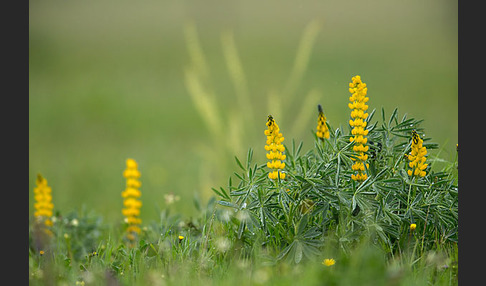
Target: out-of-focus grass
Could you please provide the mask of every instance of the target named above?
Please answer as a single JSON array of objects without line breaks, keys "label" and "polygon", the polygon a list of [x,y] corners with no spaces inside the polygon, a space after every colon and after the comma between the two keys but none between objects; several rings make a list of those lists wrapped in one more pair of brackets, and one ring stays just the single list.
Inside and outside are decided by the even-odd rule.
[{"label": "out-of-focus grass", "polygon": [[254,125],[245,127],[246,135],[241,138],[242,153],[251,146],[255,151],[255,158],[263,158],[265,117],[274,109],[267,98],[281,96],[286,90],[300,40],[307,24],[316,19],[322,24],[312,49],[310,60],[292,99],[281,99],[284,108],[278,118],[280,127],[286,138],[304,141],[304,146],[310,146],[315,123],[312,119],[307,130],[291,130],[304,97],[313,90],[323,106],[327,119],[334,126],[345,125],[349,118],[347,86],[352,76],[359,74],[369,86],[370,109],[383,107],[390,112],[397,106],[400,113],[424,120],[425,135],[444,147],[439,156],[447,160],[453,158],[457,137],[457,1],[419,1],[393,2],[383,0],[368,2],[302,1],[294,3],[243,1],[213,5],[214,0],[204,3],[147,1],[141,4],[124,1],[46,1],[29,3],[29,91],[29,195],[31,199],[37,171],[42,173],[52,186],[55,209],[65,212],[85,204],[105,215],[108,220],[121,220],[121,192],[124,188],[123,172],[125,159],[131,157],[138,161],[142,177],[142,219],[157,217],[157,206],[163,205],[163,195],[170,192],[180,195],[178,210],[185,215],[193,214],[192,197],[196,193],[203,198],[211,193],[208,185],[223,186],[235,167],[232,155],[221,163],[203,150],[212,150],[213,140],[192,102],[184,80],[184,70],[191,63],[183,30],[187,23],[194,22],[207,62],[218,109],[226,112],[241,110],[222,46],[222,34],[231,32],[245,76]]}]

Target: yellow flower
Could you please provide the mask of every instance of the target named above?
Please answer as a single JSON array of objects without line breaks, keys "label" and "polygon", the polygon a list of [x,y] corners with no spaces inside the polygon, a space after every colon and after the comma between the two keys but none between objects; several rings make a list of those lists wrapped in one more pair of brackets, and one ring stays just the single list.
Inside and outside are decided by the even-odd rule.
[{"label": "yellow flower", "polygon": [[38,173],[36,183],[37,187],[34,190],[34,198],[36,202],[34,205],[35,211],[34,215],[37,220],[44,223],[47,226],[52,226],[53,222],[49,219],[53,214],[53,208],[54,206],[52,202],[51,187],[48,186],[47,179],[43,178],[41,174]]},{"label": "yellow flower", "polygon": [[425,164],[427,151],[425,146],[423,146],[423,141],[414,129],[412,132],[412,138],[411,153],[407,156],[409,160],[409,164],[408,164],[411,169],[407,170],[408,176],[416,176],[423,177],[427,174],[425,170],[429,164]]},{"label": "yellow flower", "polygon": [[412,223],[411,225],[410,223],[410,230],[413,231],[416,229],[416,224]]},{"label": "yellow flower", "polygon": [[326,124],[326,118],[324,115],[322,108],[322,107],[319,103],[318,108],[318,121],[317,130],[316,134],[318,138],[322,139],[327,138],[325,139],[329,139],[330,135],[329,130]]},{"label": "yellow flower", "polygon": [[353,151],[357,152],[357,158],[351,158],[356,162],[351,168],[358,173],[351,175],[351,178],[356,181],[363,181],[367,179],[367,175],[365,171],[365,165],[368,169],[369,164],[364,164],[368,157],[365,153],[369,150],[369,146],[366,146],[367,140],[366,136],[369,131],[365,129],[367,125],[366,118],[368,117],[368,113],[364,112],[369,108],[366,104],[368,101],[366,84],[362,82],[360,76],[358,75],[352,78],[352,81],[349,85],[349,92],[353,95],[348,99],[352,102],[347,105],[352,110],[351,115],[352,120],[349,120],[349,125],[353,128],[351,132],[354,136],[349,138],[350,142],[354,142]]},{"label": "yellow flower", "polygon": [[136,239],[136,234],[140,234],[141,230],[139,226],[141,223],[141,219],[139,218],[142,202],[137,199],[141,196],[141,192],[137,189],[142,185],[138,179],[141,175],[137,168],[138,166],[135,160],[131,159],[126,159],[126,168],[123,173],[123,175],[126,179],[126,188],[121,194],[124,200],[123,204],[125,208],[122,209],[122,213],[125,217],[125,221],[128,225],[126,230],[127,234],[127,238],[132,241]]},{"label": "yellow flower", "polygon": [[323,265],[327,266],[331,266],[335,264],[335,260],[331,258],[332,259],[324,259],[322,263]]},{"label": "yellow flower", "polygon": [[180,235],[178,237],[179,241],[180,240],[184,239],[184,236]]},{"label": "yellow flower", "polygon": [[265,150],[269,152],[265,155],[271,161],[267,162],[267,168],[273,169],[268,176],[271,179],[278,179],[276,178],[284,179],[286,174],[280,171],[285,167],[285,163],[281,161],[286,160],[286,155],[284,154],[285,148],[282,143],[284,141],[284,137],[280,132],[279,128],[277,124],[270,114],[266,123],[267,129],[264,133],[267,137],[265,148]]}]

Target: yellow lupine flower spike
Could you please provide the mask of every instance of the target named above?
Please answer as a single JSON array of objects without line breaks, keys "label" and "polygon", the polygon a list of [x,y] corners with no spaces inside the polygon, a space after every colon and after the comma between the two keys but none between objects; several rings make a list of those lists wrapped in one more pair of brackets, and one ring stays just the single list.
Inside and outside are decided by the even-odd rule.
[{"label": "yellow lupine flower spike", "polygon": [[407,172],[409,176],[415,176],[423,177],[427,174],[425,170],[429,164],[425,164],[427,151],[425,146],[423,146],[423,141],[414,129],[412,132],[412,139],[411,152],[408,156],[410,169]]},{"label": "yellow lupine flower spike", "polygon": [[137,199],[141,196],[141,192],[137,189],[142,185],[139,179],[141,175],[137,168],[138,166],[135,160],[131,159],[126,159],[126,168],[123,173],[123,175],[126,179],[126,188],[121,195],[124,200],[123,204],[125,208],[122,209],[122,213],[125,217],[125,221],[128,225],[126,230],[128,239],[133,241],[137,237],[135,236],[141,232],[140,226],[141,220],[139,217],[140,213],[140,209],[143,203]]},{"label": "yellow lupine flower spike", "polygon": [[[351,168],[358,173],[351,175],[351,178],[356,181],[363,181],[367,179],[367,175],[365,172],[365,162],[369,156],[365,153],[369,150],[369,146],[366,146],[367,140],[366,136],[368,135],[369,130],[365,129],[367,125],[366,119],[369,113],[365,113],[369,106],[365,104],[369,99],[367,96],[367,89],[366,84],[362,82],[360,76],[358,75],[352,78],[352,82],[349,85],[349,91],[352,95],[349,99],[351,103],[347,104],[349,108],[352,109],[351,116],[352,120],[349,120],[349,125],[354,128],[350,131],[353,137],[350,137],[350,142],[355,142],[353,149],[357,154],[357,159],[353,158],[356,162]],[[366,164],[366,168],[368,168],[370,164]]]},{"label": "yellow lupine flower spike", "polygon": [[323,110],[321,105],[319,103],[318,108],[318,121],[317,130],[316,134],[318,138],[322,139],[327,138],[325,139],[329,139],[330,135],[329,130],[326,124],[326,118],[324,115]]},{"label": "yellow lupine flower spike", "polygon": [[284,141],[284,137],[280,132],[279,128],[277,124],[270,114],[266,124],[267,128],[264,133],[267,137],[266,145],[265,146],[265,150],[269,152],[266,155],[267,159],[271,161],[267,162],[267,168],[274,169],[268,175],[270,179],[278,179],[276,178],[284,179],[286,174],[280,171],[285,167],[285,163],[281,161],[286,160],[286,155],[284,154],[285,148],[282,143]]},{"label": "yellow lupine flower spike", "polygon": [[48,184],[46,179],[41,176],[43,175],[39,174],[37,175],[36,184],[37,186],[34,190],[34,198],[36,202],[34,205],[35,211],[34,215],[40,222],[44,222],[45,226],[52,226],[53,222],[49,219],[53,214],[53,208],[54,206],[52,202],[51,188]]}]

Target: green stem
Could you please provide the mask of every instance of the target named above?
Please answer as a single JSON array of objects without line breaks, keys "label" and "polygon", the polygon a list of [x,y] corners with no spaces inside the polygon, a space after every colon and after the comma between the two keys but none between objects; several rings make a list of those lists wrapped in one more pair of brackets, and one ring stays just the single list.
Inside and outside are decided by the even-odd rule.
[{"label": "green stem", "polygon": [[[412,181],[409,186],[409,188],[407,200],[407,210],[405,214],[407,213],[410,208],[410,198],[412,186]],[[414,176],[412,180],[416,179]]]},{"label": "green stem", "polygon": [[421,247],[421,253],[423,253],[424,244],[425,232],[427,225],[428,216],[430,208],[430,206],[429,204],[427,211],[426,217],[425,220],[424,225],[423,229],[424,228],[422,236]]},{"label": "green stem", "polygon": [[278,169],[277,173],[277,177],[275,182],[276,184],[276,190],[278,193],[280,189],[279,186],[280,176],[280,172]]}]

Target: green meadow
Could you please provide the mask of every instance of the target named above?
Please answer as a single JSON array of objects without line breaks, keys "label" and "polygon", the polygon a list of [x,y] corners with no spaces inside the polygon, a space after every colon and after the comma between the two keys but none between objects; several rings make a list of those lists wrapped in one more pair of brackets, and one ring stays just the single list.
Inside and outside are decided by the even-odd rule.
[{"label": "green meadow", "polygon": [[[52,201],[57,222],[53,226],[49,252],[41,255],[31,241],[29,253],[29,281],[34,285],[110,285],[109,280],[124,285],[226,285],[244,280],[250,285],[291,285],[297,278],[307,285],[407,285],[457,285],[457,210],[458,68],[457,1],[264,1],[217,2],[213,1],[145,1],[141,3],[126,1],[29,1],[29,236],[35,242],[34,196],[37,174],[42,174],[52,189]],[[383,143],[369,172],[370,178],[361,185],[351,180],[349,83],[358,74],[368,87],[370,140]],[[122,191],[126,188],[123,173],[128,157],[137,161],[140,178],[142,232],[135,246],[128,246],[123,232]],[[287,178],[281,182],[269,181],[264,134],[269,113],[274,117],[285,137]],[[402,155],[410,152],[411,129],[417,129],[427,148],[427,177],[407,178],[407,164]],[[321,104],[332,134],[327,145],[316,139],[317,105]],[[248,205],[256,207],[249,212],[250,222],[236,215]],[[298,210],[307,199],[316,204],[309,213]],[[329,267],[321,263],[324,258],[336,258],[336,264]],[[409,224],[417,222],[418,232],[409,231]],[[391,189],[398,190],[395,197],[387,197]],[[287,195],[284,186],[296,191]],[[353,216],[357,204],[362,211]],[[170,195],[180,199],[169,203]]]}]

